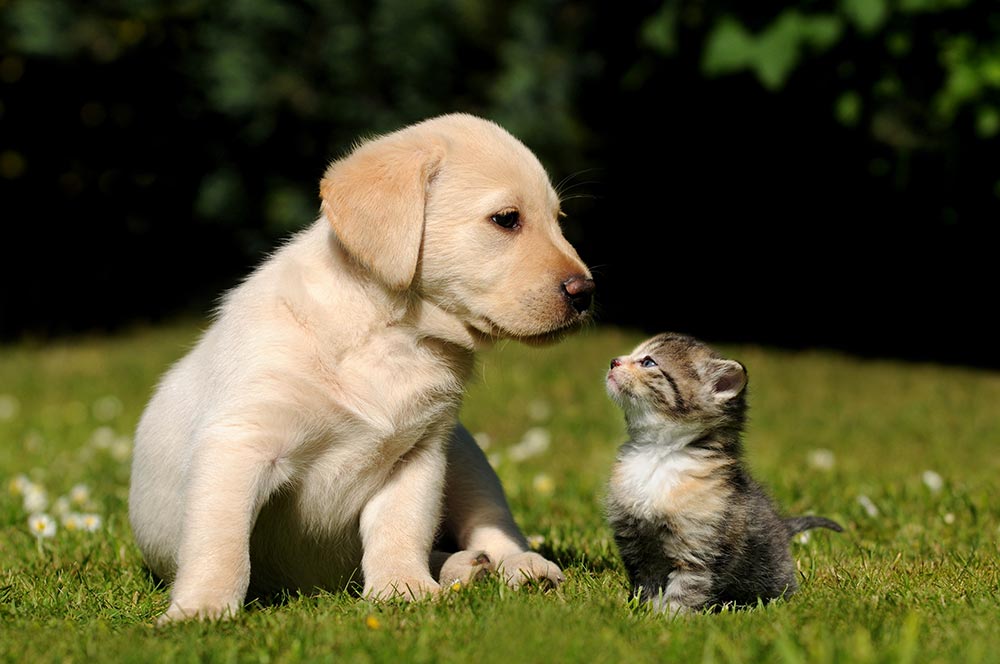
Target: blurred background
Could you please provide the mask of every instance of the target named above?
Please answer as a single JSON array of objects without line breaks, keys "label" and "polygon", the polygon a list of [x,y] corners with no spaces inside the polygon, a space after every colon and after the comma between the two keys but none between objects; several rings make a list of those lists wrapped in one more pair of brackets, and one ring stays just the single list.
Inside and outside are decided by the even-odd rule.
[{"label": "blurred background", "polygon": [[1000,5],[987,0],[867,0],[594,2],[441,0],[292,1],[122,0],[0,0],[0,339],[6,342],[105,332],[205,313],[285,236],[312,221],[318,210],[317,183],[326,165],[360,138],[445,112],[468,111],[499,121],[537,153],[563,193],[567,233],[598,278],[600,323],[693,333],[717,341],[837,348],[861,354],[999,367],[1000,350],[995,333],[1000,196]]}]

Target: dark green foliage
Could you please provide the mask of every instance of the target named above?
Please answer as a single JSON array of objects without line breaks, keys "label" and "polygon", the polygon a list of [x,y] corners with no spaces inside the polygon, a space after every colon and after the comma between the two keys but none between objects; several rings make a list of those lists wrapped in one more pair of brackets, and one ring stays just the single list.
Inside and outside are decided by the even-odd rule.
[{"label": "dark green foliage", "polygon": [[[953,227],[971,235],[954,243],[954,254],[989,245],[1000,217],[1000,167],[995,155],[1000,126],[1000,16],[993,3],[962,0],[818,0],[747,2],[683,0],[637,3],[531,0],[506,3],[457,0],[296,1],[4,0],[0,6],[0,193],[5,203],[4,280],[31,274],[31,286],[0,292],[0,337],[111,327],[136,319],[156,319],[184,307],[204,312],[222,289],[234,283],[284,236],[307,223],[318,212],[317,183],[326,165],[362,137],[443,112],[465,110],[498,120],[537,152],[564,193],[568,236],[599,273],[604,312],[614,320],[648,324],[627,308],[627,284],[648,279],[617,252],[620,237],[641,235],[674,244],[720,237],[765,255],[765,265],[819,251],[811,245],[778,252],[774,246],[807,231],[825,238],[818,250],[847,251],[883,240],[869,255],[849,262],[867,267],[857,283],[919,267],[928,283],[953,292],[983,279],[947,268],[935,254]],[[676,310],[685,328],[731,329],[731,320],[713,323],[710,311]],[[52,246],[41,271],[19,249],[49,238]],[[812,255],[802,260],[820,280],[840,263],[818,263]],[[961,271],[981,261],[951,256]],[[826,238],[835,232],[841,244],[831,250]],[[900,237],[920,246],[900,249]],[[773,332],[754,337],[781,342]],[[830,343],[804,331],[809,342]]]}]

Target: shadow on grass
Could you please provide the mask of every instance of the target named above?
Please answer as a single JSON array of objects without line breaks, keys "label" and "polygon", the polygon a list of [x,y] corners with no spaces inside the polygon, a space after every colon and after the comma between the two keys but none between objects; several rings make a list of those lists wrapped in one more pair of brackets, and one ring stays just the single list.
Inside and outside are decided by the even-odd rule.
[{"label": "shadow on grass", "polygon": [[544,543],[534,550],[544,557],[554,562],[562,569],[574,567],[583,569],[589,572],[597,574],[608,572],[619,572],[624,573],[624,569],[617,557],[612,556],[605,553],[595,553],[569,545],[551,545]]}]

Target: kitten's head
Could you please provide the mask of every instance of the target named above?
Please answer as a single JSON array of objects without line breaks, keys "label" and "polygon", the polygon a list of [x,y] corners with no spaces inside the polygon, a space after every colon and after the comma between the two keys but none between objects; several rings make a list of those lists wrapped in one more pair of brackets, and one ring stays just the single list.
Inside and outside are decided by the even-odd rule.
[{"label": "kitten's head", "polygon": [[643,342],[628,355],[613,358],[606,380],[607,390],[612,399],[622,407],[629,427],[672,426],[695,434],[723,426],[741,428],[745,417],[747,373],[742,364],[722,357],[708,346],[692,337],[673,333],[663,333]]}]

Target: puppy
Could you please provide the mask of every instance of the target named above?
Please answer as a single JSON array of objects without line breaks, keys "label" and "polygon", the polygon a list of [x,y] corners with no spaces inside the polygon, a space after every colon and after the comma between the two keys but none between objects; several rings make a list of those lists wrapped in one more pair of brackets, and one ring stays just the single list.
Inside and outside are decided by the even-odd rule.
[{"label": "puppy", "polygon": [[[421,598],[439,591],[431,560],[445,583],[497,568],[512,587],[531,579],[560,583],[559,567],[531,551],[514,522],[495,473],[456,417],[476,349],[507,337],[532,343],[557,339],[588,319],[594,287],[589,271],[559,231],[559,199],[539,161],[523,144],[493,123],[466,114],[440,116],[364,143],[329,167],[320,185],[322,217],[282,248],[225,297],[216,319],[195,347],[164,376],[142,416],[136,434],[130,493],[130,525],[151,571],[173,584],[170,605],[161,620],[225,617],[239,610],[249,589],[262,593],[283,589],[343,589],[360,576],[366,598]],[[437,534],[458,545],[454,556],[431,555]]]}]

